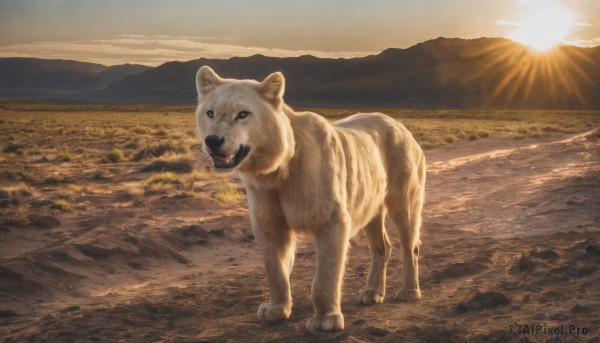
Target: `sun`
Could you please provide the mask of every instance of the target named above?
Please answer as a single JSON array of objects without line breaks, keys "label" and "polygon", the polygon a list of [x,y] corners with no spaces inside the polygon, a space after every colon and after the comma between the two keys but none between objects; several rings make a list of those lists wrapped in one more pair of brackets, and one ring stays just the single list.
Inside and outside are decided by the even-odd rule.
[{"label": "sun", "polygon": [[508,37],[537,51],[544,52],[549,50],[566,41],[570,33],[574,16],[572,11],[568,8],[556,2],[545,2],[542,6],[535,9],[526,15],[523,22],[519,23],[518,29]]}]

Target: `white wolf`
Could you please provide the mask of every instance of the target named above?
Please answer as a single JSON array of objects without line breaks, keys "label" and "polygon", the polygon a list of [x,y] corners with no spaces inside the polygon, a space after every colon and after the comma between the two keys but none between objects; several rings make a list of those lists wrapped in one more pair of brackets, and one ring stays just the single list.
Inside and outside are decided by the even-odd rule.
[{"label": "white wolf", "polygon": [[365,287],[358,295],[359,304],[381,303],[384,299],[387,263],[392,250],[384,225],[386,214],[390,215],[400,234],[403,260],[401,288],[394,298],[398,301],[415,301],[421,298],[418,279],[419,234],[424,194],[426,168],[424,154],[409,131],[394,119],[379,113],[357,114],[332,124],[317,114],[309,112],[296,113],[282,101],[285,83],[282,73],[272,73],[263,82],[220,78],[211,68],[204,66],[197,72],[196,81],[199,102],[196,112],[196,121],[204,152],[211,156],[217,170],[238,171],[246,188],[252,228],[263,254],[272,300],[259,306],[258,317],[265,321],[276,321],[289,318],[292,306],[289,278],[294,261],[296,232],[306,232],[314,235],[316,247],[316,270],[311,293],[315,314],[307,323],[307,330],[331,331],[344,329],[344,321],[340,306],[342,281],[349,239],[363,228],[370,244],[372,260]]}]

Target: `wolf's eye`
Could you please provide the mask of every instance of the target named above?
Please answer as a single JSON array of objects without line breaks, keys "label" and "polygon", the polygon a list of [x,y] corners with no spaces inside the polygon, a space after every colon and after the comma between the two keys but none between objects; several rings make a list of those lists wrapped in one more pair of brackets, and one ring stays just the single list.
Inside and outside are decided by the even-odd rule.
[{"label": "wolf's eye", "polygon": [[209,118],[213,118],[214,116],[214,112],[211,110],[210,110],[206,112],[206,114]]},{"label": "wolf's eye", "polygon": [[246,111],[242,111],[238,113],[237,117],[238,119],[242,119],[247,118],[250,114],[250,113]]}]

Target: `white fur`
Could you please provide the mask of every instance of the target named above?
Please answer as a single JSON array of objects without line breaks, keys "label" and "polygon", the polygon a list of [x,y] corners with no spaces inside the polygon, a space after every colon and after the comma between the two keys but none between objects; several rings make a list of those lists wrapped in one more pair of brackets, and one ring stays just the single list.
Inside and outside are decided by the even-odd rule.
[{"label": "white fur", "polygon": [[[292,306],[289,279],[294,261],[296,233],[303,231],[313,235],[316,243],[316,274],[311,288],[315,314],[307,323],[307,329],[329,331],[344,329],[344,321],[340,306],[342,279],[349,239],[363,228],[370,244],[372,261],[365,289],[358,294],[358,302],[365,305],[382,302],[385,294],[386,267],[392,249],[383,224],[388,213],[400,232],[403,262],[402,286],[395,298],[399,301],[414,301],[421,297],[418,280],[418,263],[419,235],[425,183],[425,159],[421,149],[408,130],[395,120],[379,113],[357,114],[331,124],[317,114],[309,112],[297,113],[283,103],[285,80],[281,73],[270,74],[262,83],[250,80],[222,79],[206,66],[199,69],[196,80],[199,100],[196,116],[200,138],[215,134],[225,137],[224,145],[232,155],[238,145],[244,144],[250,147],[250,154],[236,167],[246,187],[252,227],[263,254],[271,293],[271,301],[259,306],[258,315],[260,319],[272,322],[290,317]],[[247,111],[252,114],[244,120],[235,119],[239,111]],[[205,116],[209,109],[216,114],[212,119]]]}]

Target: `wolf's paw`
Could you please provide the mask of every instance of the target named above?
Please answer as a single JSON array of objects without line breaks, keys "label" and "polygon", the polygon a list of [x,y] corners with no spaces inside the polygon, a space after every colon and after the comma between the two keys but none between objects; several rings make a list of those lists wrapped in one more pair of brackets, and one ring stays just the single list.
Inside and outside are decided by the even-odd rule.
[{"label": "wolf's paw", "polygon": [[421,293],[419,289],[401,289],[395,296],[395,300],[399,302],[413,302],[418,300],[421,299]]},{"label": "wolf's paw", "polygon": [[288,319],[291,314],[291,309],[282,307],[282,306],[275,305],[268,303],[264,303],[259,306],[257,314],[258,318],[261,320],[269,322],[273,322]]},{"label": "wolf's paw", "polygon": [[306,327],[308,331],[312,332],[319,331],[336,331],[344,329],[344,319],[343,314],[339,313],[334,313],[332,314],[328,314],[323,316],[319,316],[315,315],[307,321]]},{"label": "wolf's paw", "polygon": [[381,292],[377,290],[373,289],[364,289],[359,292],[357,302],[361,305],[372,305],[378,303],[382,303],[384,299],[384,294]]}]

